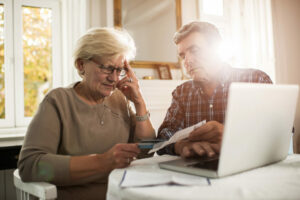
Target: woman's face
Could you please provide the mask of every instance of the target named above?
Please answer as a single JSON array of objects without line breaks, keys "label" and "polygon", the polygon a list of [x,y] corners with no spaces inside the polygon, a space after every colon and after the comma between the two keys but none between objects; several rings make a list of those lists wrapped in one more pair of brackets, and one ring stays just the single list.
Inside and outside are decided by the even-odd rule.
[{"label": "woman's face", "polygon": [[103,97],[110,96],[115,88],[119,80],[119,75],[117,71],[115,70],[111,73],[106,73],[108,72],[99,67],[100,66],[108,67],[108,66],[116,68],[123,68],[124,66],[125,57],[122,55],[119,56],[114,58],[108,59],[101,59],[93,58],[93,59],[89,61],[84,63],[84,68],[85,72],[84,74],[83,81],[86,85],[89,91],[90,92],[91,92],[93,96],[101,96]]}]

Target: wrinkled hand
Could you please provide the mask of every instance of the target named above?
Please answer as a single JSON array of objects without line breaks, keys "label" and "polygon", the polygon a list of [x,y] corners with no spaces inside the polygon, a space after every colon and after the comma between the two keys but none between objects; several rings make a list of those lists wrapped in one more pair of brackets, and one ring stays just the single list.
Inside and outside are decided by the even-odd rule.
[{"label": "wrinkled hand", "polygon": [[212,157],[217,155],[220,151],[223,131],[224,127],[221,123],[214,121],[209,121],[209,122],[191,132],[188,138],[177,142],[176,144],[175,142],[175,153],[185,158],[190,157],[200,156],[201,157],[205,156]]},{"label": "wrinkled hand", "polygon": [[138,80],[135,75],[130,65],[129,65],[126,60],[124,63],[126,69],[127,68],[128,70],[127,75],[117,83],[117,88],[122,91],[123,94],[130,100],[135,104],[143,102],[143,99],[140,90],[138,82]]},{"label": "wrinkled hand", "polygon": [[140,150],[137,145],[138,144],[116,144],[107,152],[105,154],[107,160],[109,164],[111,169],[119,168],[123,168],[128,166],[137,156],[140,152]]}]

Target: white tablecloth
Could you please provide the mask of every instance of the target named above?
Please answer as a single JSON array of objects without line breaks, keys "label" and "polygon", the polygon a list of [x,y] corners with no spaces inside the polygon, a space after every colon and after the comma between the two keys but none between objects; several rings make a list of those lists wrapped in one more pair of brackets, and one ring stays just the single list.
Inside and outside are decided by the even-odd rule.
[{"label": "white tablecloth", "polygon": [[[124,169],[117,169],[113,170],[109,177],[107,200],[119,200],[123,199],[134,200],[140,200],[155,199],[159,200],[168,199],[172,200],[177,199],[182,199],[186,200],[193,199],[248,199],[300,199],[300,155],[294,154],[288,156],[285,160],[277,163],[249,171],[226,177],[218,179],[210,179],[211,185],[180,186],[176,185],[163,185],[147,187],[139,187],[121,188],[119,185],[122,178],[125,169],[146,171],[144,172],[156,170],[160,173],[177,174],[177,172],[168,171],[159,168],[157,163],[173,159],[177,157],[167,155],[154,157],[135,161],[128,168]],[[207,179],[205,178],[199,176],[199,179]]]}]

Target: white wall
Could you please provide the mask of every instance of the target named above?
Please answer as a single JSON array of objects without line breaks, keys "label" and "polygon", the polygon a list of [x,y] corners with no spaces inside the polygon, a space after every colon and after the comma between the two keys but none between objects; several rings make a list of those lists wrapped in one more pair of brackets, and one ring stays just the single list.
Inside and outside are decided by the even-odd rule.
[{"label": "white wall", "polygon": [[[177,62],[177,55],[176,46],[172,42],[172,37],[176,30],[175,11],[175,3],[171,9],[174,10],[173,16],[170,12],[167,16],[166,15],[163,24],[148,26],[142,26],[146,27],[141,31],[145,33],[140,33],[137,35],[132,35],[137,43],[140,41],[150,41],[154,40],[153,38],[158,37],[164,29],[173,29],[167,33],[170,41],[169,41],[167,46],[163,45],[164,48],[158,51],[159,46],[163,42],[156,40],[155,43],[157,45],[153,45],[146,49],[137,49],[137,60],[154,61]],[[88,2],[89,12],[87,17],[89,18],[88,28],[95,27],[101,27],[106,26],[113,27],[113,0],[89,0]],[[137,77],[141,79],[145,76],[150,76],[154,79],[159,79],[158,73],[156,69],[144,68],[146,69],[139,68],[135,68],[134,71]],[[171,71],[173,80],[182,80],[182,75],[181,71],[176,69],[172,69]],[[149,52],[154,52],[154,54],[147,59],[143,54],[147,53],[146,50]],[[171,17],[174,18],[174,22],[167,23]],[[157,31],[151,31],[151,29],[155,29]],[[160,19],[155,21],[155,23],[161,20]],[[135,11],[135,13],[139,13],[139,11]],[[147,33],[151,33],[148,37]],[[164,55],[160,55],[162,51]],[[139,48],[138,43],[136,48]],[[186,13],[190,13],[187,10]],[[154,37],[154,32],[156,35]],[[130,25],[128,28],[130,29]],[[192,0],[194,2],[196,1]]]},{"label": "white wall", "polygon": [[152,124],[156,132],[163,121],[165,117],[167,110],[171,104],[173,90],[179,85],[185,81],[179,80],[140,80],[139,82],[141,91],[145,100],[148,109],[150,113],[150,116]]},{"label": "white wall", "polygon": [[[277,83],[292,84],[300,84],[300,20],[300,0],[273,0],[272,3],[273,23],[274,35],[275,48],[276,74],[276,79]],[[300,153],[300,100],[298,99],[297,111],[296,115],[295,124],[294,147],[294,152]],[[300,98],[299,94],[297,98]]]},{"label": "white wall", "polygon": [[109,7],[113,5],[108,3],[107,4],[107,0],[90,0],[88,1],[89,7],[88,5],[90,13],[89,11],[87,18],[88,17],[89,18],[89,22],[88,27],[97,27],[108,26],[109,21],[108,23],[107,17],[108,15],[111,19],[112,15],[113,17],[112,8]]},{"label": "white wall", "polygon": [[198,0],[184,0],[180,1],[182,2],[181,9],[182,7],[182,23],[183,25],[189,23],[191,21],[197,20],[199,18],[198,7]]},{"label": "white wall", "polygon": [[176,6],[175,1],[147,0],[122,0],[122,25],[130,34],[134,39],[136,44],[137,50],[136,60],[145,61],[177,62],[177,56],[176,47],[172,40],[174,33],[176,30]]}]

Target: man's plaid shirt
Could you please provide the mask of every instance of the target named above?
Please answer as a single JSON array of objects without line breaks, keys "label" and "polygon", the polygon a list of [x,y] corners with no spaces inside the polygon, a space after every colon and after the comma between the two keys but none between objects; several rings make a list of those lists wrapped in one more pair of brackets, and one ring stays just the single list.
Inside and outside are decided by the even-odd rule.
[{"label": "man's plaid shirt", "polygon": [[[203,120],[210,121],[214,120],[224,124],[227,103],[229,86],[233,82],[242,82],[265,83],[272,83],[272,82],[268,75],[260,70],[250,69],[244,69],[232,68],[226,65],[222,71],[222,77],[212,96],[208,97],[204,94],[199,83],[192,80],[179,85],[172,93],[173,98],[164,120],[158,131],[158,138],[168,139],[177,131],[193,125]],[[174,154],[174,144],[166,147],[158,152],[158,154]]]}]

